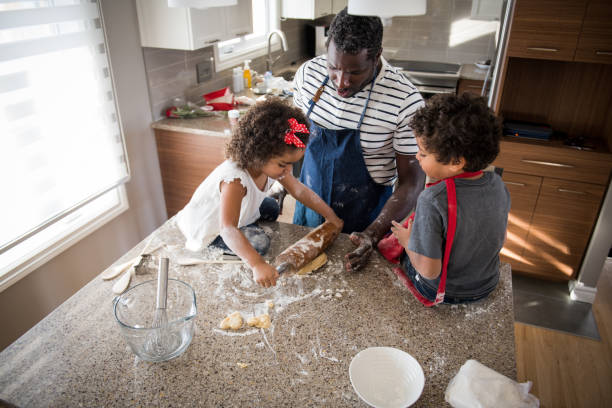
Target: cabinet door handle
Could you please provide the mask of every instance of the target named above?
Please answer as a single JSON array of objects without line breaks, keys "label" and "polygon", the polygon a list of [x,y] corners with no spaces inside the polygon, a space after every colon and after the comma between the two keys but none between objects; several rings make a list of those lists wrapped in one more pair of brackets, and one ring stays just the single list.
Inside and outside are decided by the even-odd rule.
[{"label": "cabinet door handle", "polygon": [[612,51],[599,51],[599,50],[594,53],[597,55],[603,55],[608,56],[612,55]]},{"label": "cabinet door handle", "polygon": [[241,32],[234,35],[237,37],[244,36],[250,33],[246,31],[245,32]]},{"label": "cabinet door handle", "polygon": [[575,166],[566,164],[550,162],[533,160],[521,159],[521,163],[522,162],[530,164],[534,164],[553,167],[573,168]]},{"label": "cabinet door handle", "polygon": [[539,47],[527,47],[528,50],[533,51],[552,52],[558,52],[561,51],[557,48]]},{"label": "cabinet door handle", "polygon": [[506,181],[505,182],[504,180],[505,184],[518,186],[523,187],[527,185],[523,183],[522,183]]},{"label": "cabinet door handle", "polygon": [[573,190],[561,188],[556,189],[560,192],[564,193],[568,193],[582,195],[586,195],[586,192],[582,191]]}]

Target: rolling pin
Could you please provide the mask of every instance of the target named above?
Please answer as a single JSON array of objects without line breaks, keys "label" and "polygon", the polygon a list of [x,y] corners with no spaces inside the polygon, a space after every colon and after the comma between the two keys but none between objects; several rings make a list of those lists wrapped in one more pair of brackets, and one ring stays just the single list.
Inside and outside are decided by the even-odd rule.
[{"label": "rolling pin", "polygon": [[286,249],[276,257],[273,263],[279,273],[282,273],[290,270],[297,271],[320,255],[333,241],[340,234],[340,228],[328,221],[326,221],[295,243]]}]

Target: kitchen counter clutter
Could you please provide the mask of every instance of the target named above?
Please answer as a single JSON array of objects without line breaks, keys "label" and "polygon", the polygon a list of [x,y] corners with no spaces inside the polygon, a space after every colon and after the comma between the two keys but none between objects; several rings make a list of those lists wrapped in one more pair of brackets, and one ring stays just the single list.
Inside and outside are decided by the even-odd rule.
[{"label": "kitchen counter clutter", "polygon": [[[151,235],[152,240],[166,244],[153,255],[170,259],[169,277],[182,280],[194,288],[197,299],[196,333],[188,349],[178,358],[162,363],[147,363],[135,357],[124,341],[113,316],[113,281],[104,281],[98,276],[0,354],[0,398],[20,406],[332,406],[365,406],[351,387],[348,365],[357,353],[369,347],[382,346],[398,348],[412,355],[422,366],[425,376],[424,392],[414,406],[423,407],[444,406],[444,392],[450,380],[468,359],[473,359],[512,379],[516,379],[511,272],[507,264],[502,265],[499,285],[488,299],[473,304],[424,308],[397,280],[389,263],[376,252],[363,272],[348,274],[343,269],[343,255],[353,247],[344,233],[327,249],[328,263],[317,271],[305,276],[289,275],[280,277],[277,287],[266,289],[255,284],[247,267],[237,263],[179,266],[178,260],[187,256],[213,259],[221,255],[208,248],[198,255],[183,250],[184,239],[171,219]],[[305,235],[309,228],[276,222],[261,224],[273,236],[268,260]],[[218,324],[235,310],[245,319],[265,312],[271,316],[271,328],[259,329],[247,326],[235,331],[221,330]],[[135,258],[149,240],[150,236],[118,260],[116,264]],[[155,268],[147,273],[135,276],[131,285],[156,278]]]}]

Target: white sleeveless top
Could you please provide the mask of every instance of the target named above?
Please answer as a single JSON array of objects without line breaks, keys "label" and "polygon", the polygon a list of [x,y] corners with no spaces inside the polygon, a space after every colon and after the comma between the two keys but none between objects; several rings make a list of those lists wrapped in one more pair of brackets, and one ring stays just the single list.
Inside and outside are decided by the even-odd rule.
[{"label": "white sleeveless top", "polygon": [[258,188],[248,172],[240,168],[232,160],[226,160],[215,169],[198,187],[189,202],[176,216],[177,225],[187,240],[185,245],[188,250],[197,251],[208,245],[220,234],[220,182],[231,182],[238,178],[246,190],[246,195],[242,198],[238,228],[248,225],[254,222],[260,217],[259,208],[275,180],[268,178],[263,192]]}]

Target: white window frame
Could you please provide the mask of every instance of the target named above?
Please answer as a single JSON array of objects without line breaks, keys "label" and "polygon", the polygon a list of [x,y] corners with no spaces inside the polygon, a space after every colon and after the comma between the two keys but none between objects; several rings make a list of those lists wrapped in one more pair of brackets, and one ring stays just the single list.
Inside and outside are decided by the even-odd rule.
[{"label": "white window frame", "polygon": [[[220,42],[214,45],[215,67],[216,73],[242,64],[248,59],[252,60],[258,57],[267,55],[267,33],[275,29],[280,29],[280,5],[278,0],[267,0],[267,7],[266,20],[267,32],[266,34],[256,35],[252,33],[235,39]],[[280,48],[280,41],[276,35],[272,40],[272,51],[278,51]],[[223,47],[231,43],[235,43],[234,50],[231,54],[222,52]]]},{"label": "white window frame", "polygon": [[[118,216],[129,208],[126,191],[124,183],[130,180],[130,173],[124,134],[116,98],[116,92],[110,57],[107,52],[109,76],[112,89],[114,107],[128,175],[113,187],[109,185],[109,189],[87,199],[70,209],[66,209],[64,213],[35,229],[33,234],[29,234],[15,241],[0,253],[0,293],[9,287],[104,225]],[[108,51],[108,40],[104,26],[103,16],[100,7],[99,0],[97,0],[100,21],[105,45]]]}]

